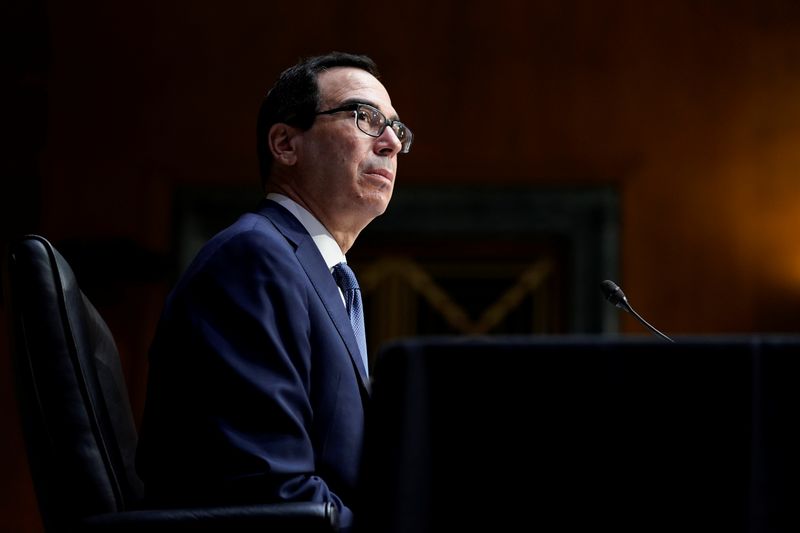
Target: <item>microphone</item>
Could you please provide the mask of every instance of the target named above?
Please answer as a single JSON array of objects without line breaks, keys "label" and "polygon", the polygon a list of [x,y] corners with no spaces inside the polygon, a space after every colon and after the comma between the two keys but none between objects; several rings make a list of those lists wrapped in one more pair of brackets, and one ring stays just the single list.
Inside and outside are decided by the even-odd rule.
[{"label": "microphone", "polygon": [[638,321],[650,331],[656,335],[670,342],[675,342],[675,341],[655,328],[640,316],[629,303],[627,298],[620,287],[610,280],[606,280],[601,283],[600,287],[601,291],[605,297],[610,303],[634,316]]}]

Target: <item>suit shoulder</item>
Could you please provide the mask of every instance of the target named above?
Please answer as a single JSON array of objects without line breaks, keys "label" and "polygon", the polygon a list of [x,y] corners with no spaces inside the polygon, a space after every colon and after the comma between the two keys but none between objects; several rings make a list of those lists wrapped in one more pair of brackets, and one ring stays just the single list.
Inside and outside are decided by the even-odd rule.
[{"label": "suit shoulder", "polygon": [[293,245],[269,219],[256,213],[245,213],[233,224],[219,232],[203,245],[187,271],[188,276],[199,270],[218,267],[233,268],[239,272],[261,265],[294,265],[297,261]]}]

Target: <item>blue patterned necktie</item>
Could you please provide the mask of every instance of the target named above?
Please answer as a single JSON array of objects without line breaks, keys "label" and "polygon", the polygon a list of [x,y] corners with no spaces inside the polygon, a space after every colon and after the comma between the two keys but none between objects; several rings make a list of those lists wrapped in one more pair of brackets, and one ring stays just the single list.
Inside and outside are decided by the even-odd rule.
[{"label": "blue patterned necktie", "polygon": [[361,295],[361,291],[354,273],[346,263],[342,262],[333,267],[333,275],[337,284],[341,289],[345,299],[346,307],[350,320],[358,345],[365,370],[369,374],[363,309]]}]

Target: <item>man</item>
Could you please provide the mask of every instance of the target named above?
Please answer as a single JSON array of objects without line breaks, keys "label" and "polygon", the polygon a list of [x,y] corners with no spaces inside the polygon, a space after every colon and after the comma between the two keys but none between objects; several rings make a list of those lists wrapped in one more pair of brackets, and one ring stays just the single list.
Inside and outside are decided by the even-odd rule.
[{"label": "man", "polygon": [[136,465],[150,501],[157,504],[207,504],[294,501],[333,502],[338,509],[342,528],[350,527],[364,428],[364,405],[370,393],[363,331],[354,331],[344,296],[332,274],[365,226],[386,209],[394,187],[398,154],[408,152],[413,136],[399,120],[372,60],[365,56],[335,53],[305,60],[281,74],[262,104],[257,130],[262,179],[267,196],[257,208],[211,239],[201,250],[168,298],[151,350],[148,393]]}]

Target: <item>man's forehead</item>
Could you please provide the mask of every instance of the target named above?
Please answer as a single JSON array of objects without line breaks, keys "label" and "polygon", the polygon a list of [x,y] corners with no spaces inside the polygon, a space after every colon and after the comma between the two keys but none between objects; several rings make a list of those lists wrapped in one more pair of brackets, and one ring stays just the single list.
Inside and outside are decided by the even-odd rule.
[{"label": "man's forehead", "polygon": [[327,105],[336,105],[342,102],[360,100],[376,105],[384,111],[393,111],[390,98],[387,91],[379,80],[364,70],[351,67],[335,67],[319,73],[318,82],[322,102]]}]

